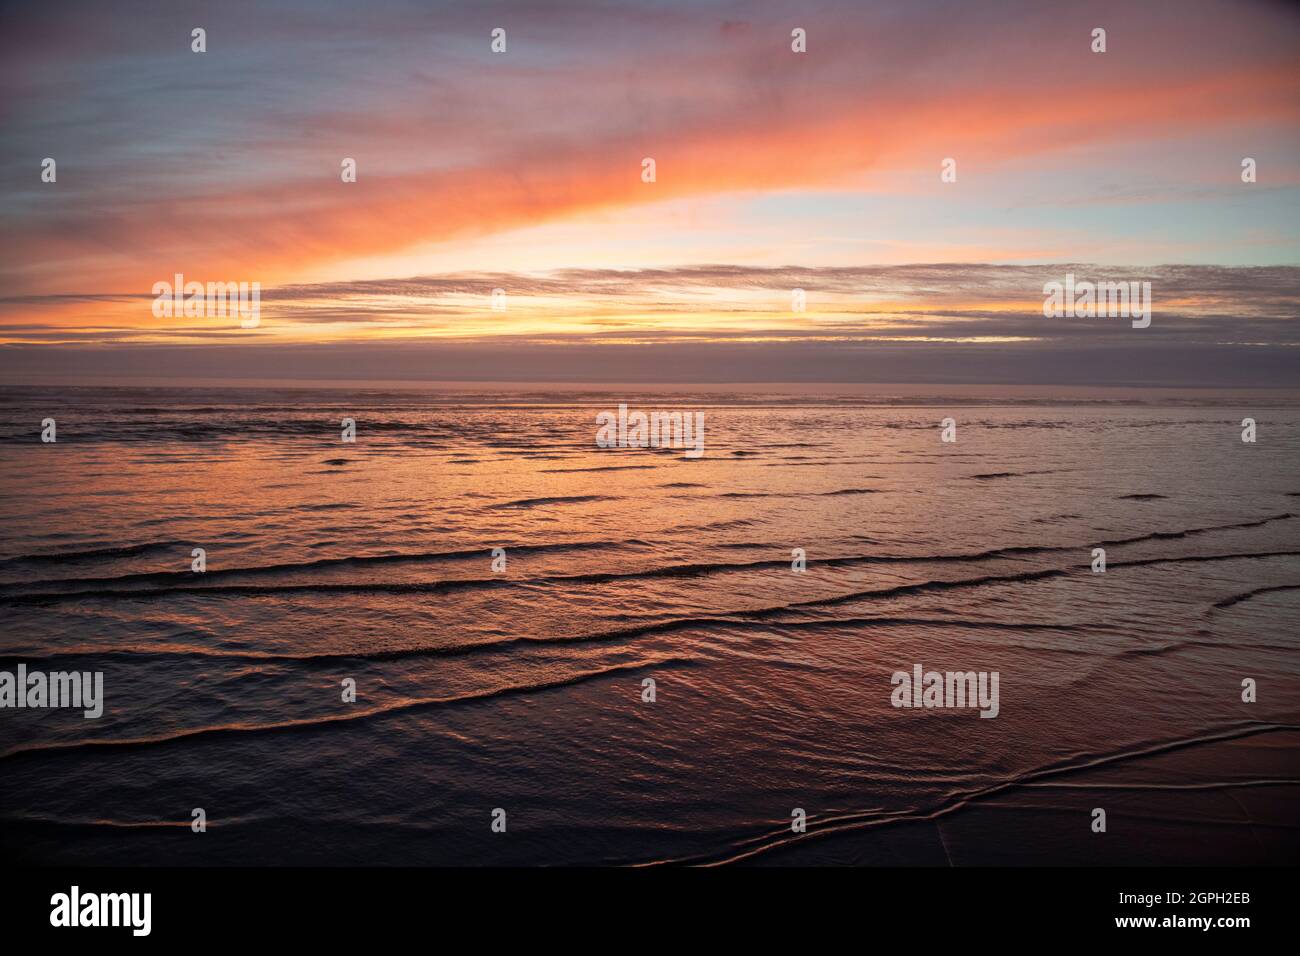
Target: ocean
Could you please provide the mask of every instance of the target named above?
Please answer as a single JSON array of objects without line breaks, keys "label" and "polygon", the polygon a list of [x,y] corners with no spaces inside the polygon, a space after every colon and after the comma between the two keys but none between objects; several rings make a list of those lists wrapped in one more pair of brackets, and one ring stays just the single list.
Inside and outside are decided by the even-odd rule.
[{"label": "ocean", "polygon": [[[56,864],[644,865],[669,863],[961,865],[1294,863],[1300,834],[1300,403],[1216,396],[1126,401],[950,396],[938,385],[927,395],[573,389],[13,388],[0,389],[0,671],[103,673],[103,716],[68,708],[0,708],[0,842],[8,860]],[[705,450],[596,446],[597,416],[618,408],[703,413]],[[998,675],[996,717],[970,706],[896,707],[896,676],[931,671]],[[1241,440],[1245,417],[1256,420],[1255,442]]]}]

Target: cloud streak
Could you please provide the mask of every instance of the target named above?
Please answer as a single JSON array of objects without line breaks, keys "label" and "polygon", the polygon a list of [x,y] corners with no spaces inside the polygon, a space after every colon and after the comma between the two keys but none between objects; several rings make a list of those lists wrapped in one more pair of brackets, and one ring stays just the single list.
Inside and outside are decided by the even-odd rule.
[{"label": "cloud streak", "polygon": [[[899,169],[924,169],[934,192],[940,156],[959,155],[964,181],[977,183],[991,168],[1084,145],[1116,144],[1185,132],[1191,115],[1200,127],[1297,124],[1294,16],[1211,4],[1102,9],[1120,46],[1100,70],[1083,42],[1064,43],[1078,16],[1005,3],[1001,19],[950,4],[873,9],[837,2],[802,12],[814,44],[806,57],[788,52],[790,12],[777,5],[666,6],[647,13],[623,5],[567,4],[543,12],[522,3],[433,17],[404,7],[379,7],[360,31],[351,5],[291,5],[273,13],[248,4],[148,19],[129,35],[110,6],[76,6],[72,15],[24,13],[0,50],[13,91],[3,107],[17,148],[3,168],[22,246],[0,266],[0,289],[13,293],[66,291],[72,276],[124,293],[147,286],[163,270],[287,281],[304,269],[672,199],[845,184],[883,193],[917,188]],[[36,154],[63,157],[58,189],[43,188],[33,173]],[[514,44],[508,57],[488,53],[487,24],[508,22]],[[213,54],[189,54],[187,25],[208,18]],[[357,157],[361,173],[356,185],[338,182],[342,156]],[[660,175],[653,187],[639,181],[640,160],[654,155]],[[65,79],[52,83],[50,45],[67,58]],[[1270,173],[1293,174],[1293,159]]]},{"label": "cloud streak", "polygon": [[[499,373],[527,379],[513,356],[535,349],[538,375],[572,374],[566,355],[641,348],[679,364],[688,349],[730,349],[741,366],[769,375],[765,348],[807,374],[848,375],[840,355],[882,349],[946,356],[1082,348],[1158,356],[1157,348],[1294,350],[1300,210],[1300,15],[1283,5],[1215,2],[1030,4],[1007,0],[978,8],[950,2],[689,3],[493,2],[438,9],[395,3],[308,2],[200,4],[56,3],[6,11],[0,38],[0,112],[10,147],[0,161],[4,227],[17,240],[0,263],[0,338],[11,363],[45,349],[105,355],[116,350],[196,347],[258,366],[250,351],[329,346],[456,348]],[[1077,276],[1152,282],[1156,319],[1141,339],[1119,322],[1043,319],[1041,285],[1072,270]],[[262,283],[262,326],[250,333],[225,318],[154,319],[149,288],[179,272],[191,280]],[[1189,265],[1089,266],[1085,260],[1134,261],[1134,249],[1184,251]],[[1244,187],[1237,174],[1242,155],[1259,158],[1261,182]],[[1104,22],[1111,41],[1104,57],[1088,51],[1089,32]],[[932,265],[861,265],[876,253],[901,263],[912,250]],[[492,55],[487,36],[496,25],[508,29],[509,53]],[[58,183],[39,182],[39,161],[58,157]],[[190,53],[189,30],[207,28],[209,53]],[[808,54],[791,54],[790,28],[808,30]],[[939,160],[958,158],[958,182],[940,182]],[[358,182],[340,182],[341,158],[357,159]],[[644,156],[657,160],[657,182],[640,181]],[[807,290],[807,312],[790,310],[791,289]],[[506,290],[506,312],[487,308],[492,288]],[[1206,265],[1225,250],[1240,267]]]}]

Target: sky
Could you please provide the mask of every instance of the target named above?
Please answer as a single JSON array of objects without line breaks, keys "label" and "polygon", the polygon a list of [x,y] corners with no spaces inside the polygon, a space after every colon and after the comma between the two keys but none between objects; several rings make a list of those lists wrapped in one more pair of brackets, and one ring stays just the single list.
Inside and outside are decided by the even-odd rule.
[{"label": "sky", "polygon": [[[1300,6],[1249,0],[1156,2],[495,2],[63,3],[0,3],[0,248],[0,381],[120,375],[543,381],[882,381],[1225,385],[1300,385]],[[1151,282],[1153,323],[1141,330],[1118,318],[1044,318],[1043,285],[1065,279]],[[154,285],[180,274],[188,281],[261,283],[259,323],[250,329],[228,315],[155,315]],[[205,30],[206,52],[192,51],[193,28]],[[356,182],[341,179],[343,159],[355,159]],[[794,29],[806,31],[806,53],[791,49]],[[44,159],[56,160],[55,182],[42,181]],[[1255,182],[1242,182],[1243,159],[1254,159]],[[1106,52],[1093,52],[1095,28],[1105,29]],[[505,52],[492,51],[495,28],[505,30]]]}]

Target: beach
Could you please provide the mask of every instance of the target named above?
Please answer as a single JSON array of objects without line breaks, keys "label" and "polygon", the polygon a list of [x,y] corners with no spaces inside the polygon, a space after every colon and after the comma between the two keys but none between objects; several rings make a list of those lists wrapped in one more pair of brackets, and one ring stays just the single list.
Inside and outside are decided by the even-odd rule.
[{"label": "beach", "polygon": [[[0,399],[4,542],[0,546],[0,669],[103,673],[103,716],[65,709],[13,709],[0,724],[0,838],[11,858],[37,863],[543,865],[702,863],[919,865],[1276,864],[1296,857],[1300,677],[1295,664],[1300,603],[1300,408],[1290,401],[1239,404],[1229,389],[1210,399],[1089,401],[959,394],[934,398],[664,390],[619,395],[578,388],[465,394],[434,389],[11,388]],[[619,407],[691,412],[707,423],[702,456],[671,447],[599,447],[597,416]],[[891,675],[914,669],[999,674],[998,710],[891,705]],[[1257,441],[1241,441],[1245,416],[1257,420]],[[40,441],[44,418],[57,421],[57,441]]]}]

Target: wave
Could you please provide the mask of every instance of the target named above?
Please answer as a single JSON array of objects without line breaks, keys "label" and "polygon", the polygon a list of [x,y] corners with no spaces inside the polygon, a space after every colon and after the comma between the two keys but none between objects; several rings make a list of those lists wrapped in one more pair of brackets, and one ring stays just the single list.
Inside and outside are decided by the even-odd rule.
[{"label": "wave", "polygon": [[[103,588],[74,591],[31,592],[0,596],[0,605],[40,605],[72,600],[97,599],[147,600],[181,596],[196,596],[200,595],[256,597],[305,593],[390,594],[426,594],[457,590],[486,589],[509,586],[512,582],[503,578],[451,579],[429,582],[405,582],[321,583],[266,585],[226,585],[150,588]],[[531,579],[530,584],[545,579]]]},{"label": "wave", "polygon": [[[145,646],[73,647],[51,652],[0,655],[0,666],[38,663],[50,664],[67,660],[125,658],[171,660],[190,657],[254,664],[282,663],[307,666],[396,661],[411,659],[471,656],[482,653],[498,653],[526,645],[561,646],[629,641],[648,636],[714,628],[746,629],[755,626],[753,621],[726,615],[675,618],[665,621],[589,633],[543,636],[529,634],[500,639],[431,646],[427,645],[371,651],[331,651],[296,653],[244,650],[222,650],[196,646],[165,649]],[[961,630],[1087,632],[1101,625],[1075,622],[1044,623],[1038,622],[978,621],[942,618],[889,616],[885,617],[856,617],[802,621],[767,622],[762,627],[798,631],[914,627],[939,627]],[[1092,656],[1092,651],[1079,651]]]},{"label": "wave", "polygon": [[1155,532],[1126,538],[1106,539],[1096,542],[1103,546],[1112,546],[1159,540],[1170,540],[1227,530],[1238,530],[1259,527],[1278,521],[1290,520],[1295,517],[1294,513],[1286,512],[1254,520],[1167,532]]},{"label": "wave", "polygon": [[1243,723],[1206,731],[1194,736],[1149,743],[1138,743],[1126,749],[1104,754],[1083,754],[1042,766],[984,786],[949,793],[934,807],[889,812],[876,810],[852,811],[814,820],[810,817],[808,831],[795,835],[787,827],[775,832],[770,831],[739,841],[736,845],[714,853],[670,860],[658,860],[646,865],[681,863],[712,866],[736,863],[793,844],[863,829],[897,824],[932,821],[956,812],[976,801],[1022,787],[1034,786],[1039,782],[1125,762],[1164,754],[1203,745],[1224,742],[1267,733],[1300,731],[1300,725],[1252,722]]},{"label": "wave", "polygon": [[654,465],[611,465],[607,466],[572,468],[538,469],[542,473],[587,473],[632,470],[655,470],[660,466]]},{"label": "wave", "polygon": [[26,756],[98,749],[134,749],[205,737],[313,730],[328,725],[361,721],[419,709],[486,701],[576,685],[613,674],[631,672],[652,668],[669,668],[693,665],[696,660],[680,655],[671,655],[647,661],[614,665],[581,672],[554,680],[502,686],[459,695],[408,699],[393,703],[337,714],[268,723],[233,723],[184,729],[148,737],[83,739],[17,746],[0,754],[0,761]]},{"label": "wave", "polygon": [[[136,589],[98,586],[104,584],[143,583],[149,580],[194,580],[193,572],[163,572],[103,579],[56,579],[33,583],[52,586],[91,585],[80,590],[0,593],[0,605],[55,603],[59,601],[111,597],[144,599],[183,594],[216,594],[251,596],[296,593],[385,593],[396,594],[548,584],[596,584],[662,577],[694,577],[726,572],[766,570],[789,566],[787,558],[736,562],[711,562],[662,566],[642,570],[537,576],[525,578],[471,578],[424,582],[309,583],[274,585],[201,585]],[[909,563],[964,563],[1018,556],[1079,551],[1087,546],[1010,546],[971,554],[906,556],[852,555],[809,560],[809,566],[825,567]],[[1254,527],[1293,517],[1289,513],[1256,521],[1099,541],[1104,546],[1181,538],[1211,531]],[[1132,567],[1171,562],[1215,561],[1239,558],[1262,558],[1296,555],[1295,551],[1273,551],[1109,561],[1111,567]],[[225,569],[225,575],[304,569],[352,561],[410,560],[410,554],[362,558],[335,558],[295,564],[246,569]],[[1072,573],[1076,568],[1051,568],[964,580],[987,583],[1038,579]],[[931,589],[954,586],[955,582],[929,581],[897,586],[889,593],[909,593],[916,589]],[[444,552],[442,556],[485,556],[482,549],[468,552]],[[517,548],[544,548],[556,546],[536,545]],[[589,547],[590,543],[567,547]]]},{"label": "wave", "polygon": [[[236,576],[259,576],[292,573],[339,567],[359,567],[397,563],[450,560],[486,559],[490,557],[490,548],[479,547],[471,549],[368,555],[350,555],[306,561],[227,568],[210,568],[202,574],[204,580]],[[196,580],[196,572],[194,571],[143,572],[105,577],[47,579],[26,583],[30,585],[66,586],[71,585],[97,587],[102,585]],[[501,544],[508,552],[519,554],[559,553],[589,549],[609,549],[646,547],[648,543],[640,539],[624,539],[531,544]],[[169,542],[166,549],[189,549],[189,543]],[[15,587],[15,583],[3,583],[0,589]],[[49,556],[43,560],[56,560],[55,556]],[[9,560],[23,561],[26,557]]]},{"label": "wave", "polygon": [[1044,524],[1050,524],[1058,521],[1073,520],[1080,520],[1083,516],[1071,513],[1036,518],[1032,519],[1033,523]]},{"label": "wave", "polygon": [[[889,597],[907,594],[1009,583],[1035,581],[1065,576],[1081,572],[1081,567],[1067,568],[1052,568],[960,579],[924,581],[881,589],[856,591],[847,594],[782,605],[783,610],[811,607],[827,607],[871,597]],[[1146,566],[1195,562],[1208,562],[1292,556],[1300,556],[1300,551],[1272,551],[1154,558],[1107,562],[1109,568]],[[737,612],[747,614],[763,612]]]},{"label": "wave", "polygon": [[1047,469],[1045,470],[1031,470],[1020,472],[1004,472],[984,473],[966,476],[973,480],[980,480],[984,481],[1044,474],[1053,474],[1060,473],[1064,469]]},{"label": "wave", "polygon": [[1214,603],[1211,607],[1223,609],[1254,598],[1263,594],[1296,590],[1300,590],[1300,584],[1294,585],[1284,585],[1263,587],[1230,596]]},{"label": "wave", "polygon": [[526,509],[555,504],[569,504],[621,500],[617,497],[598,495],[578,495],[576,496],[557,496],[522,499],[486,506],[493,509]]},{"label": "wave", "polygon": [[[114,598],[137,600],[185,595],[230,595],[254,597],[296,593],[425,594],[457,589],[492,588],[528,584],[573,583],[597,583],[624,578],[664,575],[665,570],[644,572],[606,573],[511,580],[507,579],[466,579],[431,582],[391,583],[387,582],[253,586],[230,585],[213,587],[32,593],[0,596],[0,605],[40,605],[68,600]],[[861,600],[998,584],[1044,580],[1079,573],[1081,567],[1044,569],[948,580],[929,580],[880,589],[861,590],[834,596],[761,608],[729,612],[740,617],[755,618],[813,607],[822,608]],[[1109,562],[1111,568],[1300,556],[1300,551],[1273,551],[1152,558]],[[694,566],[678,566],[679,572]]]},{"label": "wave", "polygon": [[[97,819],[82,818],[78,819],[57,818],[42,814],[21,813],[6,815],[3,819],[5,823],[17,823],[26,826],[55,827],[92,830],[100,828],[130,830],[177,829],[191,829],[193,820],[170,821],[166,820],[118,820],[101,818]],[[219,822],[223,826],[229,826],[232,821],[224,820]],[[209,822],[208,828],[216,826],[216,822]],[[233,822],[246,822],[245,818]]]},{"label": "wave", "polygon": [[38,553],[19,555],[0,560],[0,567],[21,564],[92,562],[191,548],[190,544],[183,542],[170,540],[147,542],[131,545],[107,547],[67,552]]},{"label": "wave", "polygon": [[822,492],[727,492],[718,494],[713,497],[730,498],[779,498],[828,497],[858,495],[882,493],[877,489],[857,488],[849,488]]},{"label": "wave", "polygon": [[1173,563],[1190,563],[1248,559],[1300,556],[1300,551],[1292,550],[1278,550],[1262,552],[1247,552],[1207,555],[1190,555],[1171,557],[1160,557],[1111,562],[1108,567],[1134,567]]}]

